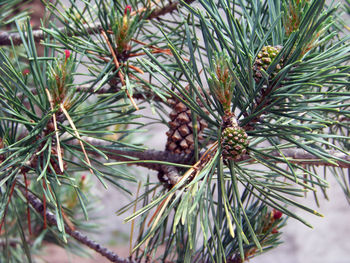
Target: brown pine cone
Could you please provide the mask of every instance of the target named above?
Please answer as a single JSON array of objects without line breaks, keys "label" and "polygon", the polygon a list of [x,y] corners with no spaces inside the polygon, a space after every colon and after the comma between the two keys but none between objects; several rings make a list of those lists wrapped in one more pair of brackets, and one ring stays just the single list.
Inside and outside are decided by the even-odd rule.
[{"label": "brown pine cone", "polygon": [[[192,121],[191,110],[183,103],[176,98],[172,98],[167,100],[168,104],[173,110],[170,114],[169,131],[165,134],[167,134],[168,138],[166,145],[166,150],[177,154],[184,153],[189,154],[194,148],[193,126]],[[206,121],[201,118],[197,115],[197,125],[198,139],[199,141],[203,140],[202,133],[204,129],[208,126]],[[207,114],[208,114],[207,110],[203,109]],[[201,105],[200,101],[196,101]]]}]

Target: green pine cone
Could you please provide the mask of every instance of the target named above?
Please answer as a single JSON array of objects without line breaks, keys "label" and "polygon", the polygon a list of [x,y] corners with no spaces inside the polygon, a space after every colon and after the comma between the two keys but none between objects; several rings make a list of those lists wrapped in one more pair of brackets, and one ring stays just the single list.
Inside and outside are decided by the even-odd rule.
[{"label": "green pine cone", "polygon": [[[263,69],[266,71],[281,50],[281,46],[272,46],[268,45],[268,46],[263,47],[261,51],[258,54],[254,64],[255,80],[257,82],[261,81],[262,76],[261,69]],[[274,70],[271,74],[271,78],[275,77],[282,67],[282,63],[281,62],[276,65],[276,66]]]},{"label": "green pine cone", "polygon": [[224,159],[232,160],[236,160],[240,158],[244,154],[246,153],[246,149],[249,143],[247,134],[246,134],[245,130],[238,126],[234,126],[232,127],[228,127],[223,130],[222,135],[222,141],[221,145],[223,150],[222,149],[222,154]]}]

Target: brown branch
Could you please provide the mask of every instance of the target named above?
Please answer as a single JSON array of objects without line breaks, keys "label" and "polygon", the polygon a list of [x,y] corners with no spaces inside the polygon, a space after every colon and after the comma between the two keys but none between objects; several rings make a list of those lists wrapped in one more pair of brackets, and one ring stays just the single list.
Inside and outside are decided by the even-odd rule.
[{"label": "brown branch", "polygon": [[[73,230],[66,225],[65,226],[65,232],[76,240],[94,250],[111,261],[111,262],[122,263],[133,263],[134,261],[127,259],[120,258],[118,255],[108,249],[103,247],[96,242],[90,239],[85,235],[79,232],[80,231]],[[40,199],[33,194],[29,192],[27,195],[25,192],[25,188],[21,186],[20,189],[22,193],[27,199],[33,208],[42,216],[46,216],[48,223],[52,225],[57,226],[57,222],[56,218],[54,214],[44,209],[43,204]]]},{"label": "brown branch", "polygon": [[[82,139],[90,144],[96,146],[103,151],[107,155],[109,159],[115,160],[123,162],[132,161],[132,164],[147,168],[153,170],[158,171],[158,179],[169,186],[176,184],[180,180],[181,176],[176,166],[161,164],[143,162],[146,160],[174,163],[179,164],[193,165],[192,154],[177,154],[166,151],[147,150],[143,151],[137,151],[116,149],[110,144],[108,146],[104,140],[85,137]],[[312,165],[333,166],[343,168],[350,168],[350,156],[344,153],[337,151],[330,151],[327,153],[339,160],[333,160],[332,164],[316,156],[301,149],[286,149],[281,152],[274,151],[268,154],[272,156],[280,158],[280,160],[271,159],[270,162],[281,163],[285,163],[285,158],[291,163],[303,165],[307,164]],[[245,161],[254,161],[254,158],[247,153],[236,162]],[[78,145],[76,139],[69,142],[72,145]],[[92,150],[87,150],[92,154],[98,154]]]},{"label": "brown branch", "polygon": [[[22,40],[19,33],[10,33],[3,31],[1,32],[0,33],[0,46],[10,46],[11,44],[11,40],[14,45],[18,45],[22,44]],[[42,30],[33,30],[33,36],[35,41],[38,42],[43,39],[44,39],[44,34]]]},{"label": "brown branch", "polygon": [[[101,94],[116,93],[122,91],[121,88],[116,85],[111,85],[110,83],[110,86],[106,86],[102,87],[97,90],[91,88],[91,85],[82,85],[75,87],[75,92],[85,92],[93,94]],[[151,99],[154,101],[164,102],[163,98],[160,97],[156,94],[152,92],[145,89],[145,90],[139,92],[135,89],[133,96],[134,99],[142,100]],[[20,93],[16,95],[21,101],[25,95],[24,93]],[[34,89],[31,89],[31,93],[34,95],[38,95],[38,93],[37,89],[32,88]],[[26,101],[22,102],[27,106],[29,107],[29,105]]]},{"label": "brown branch", "polygon": [[[187,164],[190,162],[192,155],[190,154],[178,154],[172,153],[168,151],[148,150],[141,151],[123,150],[117,149],[111,144],[106,144],[105,140],[87,137],[82,137],[82,140],[100,149],[104,150],[107,156],[111,159],[121,161],[135,161],[135,157],[141,161],[144,160],[153,160],[157,161],[170,162],[180,164]],[[159,170],[160,164],[140,163],[140,165],[148,168],[154,170]],[[79,140],[75,139],[68,142],[71,145],[77,145],[78,141]]]},{"label": "brown branch", "polygon": [[[121,88],[116,85],[111,85],[110,83],[110,86],[103,87],[99,89],[96,91],[89,86],[85,85],[86,86],[78,86],[76,89],[77,92],[87,92],[95,94],[118,93],[117,92],[121,91]],[[144,86],[144,90],[139,92],[136,90],[134,91],[133,96],[134,99],[143,100],[148,99],[152,99],[153,101],[157,101],[164,102],[163,98],[159,97],[158,95],[151,91],[147,90],[146,86],[145,88]]]},{"label": "brown branch", "polygon": [[[11,44],[11,39],[14,45],[18,45],[22,44],[22,40],[19,33],[15,33],[1,32],[0,30],[0,46],[10,46]],[[175,10],[180,3],[180,1],[176,1],[178,2],[171,3],[161,8],[154,9],[149,15],[147,19],[154,19],[164,15],[171,12]],[[34,39],[35,42],[39,42],[44,39],[47,35],[43,30],[32,30]],[[86,25],[84,25],[86,31],[82,31],[82,32],[86,32],[89,34],[99,33],[102,29],[101,25],[98,25],[94,27]],[[60,28],[57,29],[63,34],[66,30],[65,26]],[[193,0],[185,0],[186,4],[190,4],[195,1]],[[82,35],[80,34],[82,33],[78,34],[76,35]]]},{"label": "brown branch", "polygon": [[[177,1],[173,3],[170,3],[162,8],[155,9],[155,10],[151,12],[151,13],[148,17],[148,19],[154,19],[172,12],[175,11],[180,3],[180,1]],[[194,2],[196,0],[184,0],[185,3],[190,4]]]},{"label": "brown branch", "polygon": [[[109,159],[118,161],[123,162],[133,161],[133,165],[147,168],[151,170],[157,171],[161,174],[160,177],[164,176],[167,178],[167,182],[172,185],[173,183],[178,181],[181,176],[175,166],[162,164],[152,163],[144,163],[145,160],[165,162],[173,163],[178,164],[187,164],[191,165],[192,154],[177,154],[166,151],[149,150],[141,151],[137,151],[116,149],[111,145],[107,145],[105,140],[98,139],[92,138],[84,137],[81,139],[105,152]],[[78,145],[78,139],[70,140],[68,144],[76,146]],[[98,154],[94,151],[88,149],[87,151],[93,154]]]},{"label": "brown branch", "polygon": [[[285,157],[294,158],[290,161],[294,163],[305,164],[321,165],[328,166],[336,166],[333,164],[325,161],[304,150],[300,149],[288,149],[282,151]],[[328,154],[340,160],[334,160],[340,168],[350,168],[350,155],[337,151],[331,150],[333,151],[328,151]]]},{"label": "brown branch", "polygon": [[[333,166],[343,168],[350,168],[350,155],[337,151],[332,150],[327,152],[327,153],[335,158],[340,160],[331,160],[335,163],[328,162],[302,149],[285,149],[281,151],[283,155],[276,151],[269,153],[272,156],[281,158],[285,157],[290,163],[299,164],[305,164],[321,166]],[[237,161],[249,160],[253,158],[247,154]],[[282,158],[280,162],[285,162]],[[279,162],[274,160],[270,160],[274,162]]]},{"label": "brown branch", "polygon": [[[151,160],[176,163],[179,164],[191,164],[191,159],[192,155],[177,154],[166,151],[157,151],[153,150],[137,151],[111,149],[111,145],[107,145],[106,141],[98,139],[84,137],[83,140],[106,151],[107,156],[111,159],[121,161],[133,161],[136,157],[141,162],[136,164],[153,170],[160,171],[162,170],[162,165],[158,164],[142,163],[142,160]],[[268,153],[272,156],[281,158],[284,156],[289,162],[299,164],[307,164],[329,166],[337,166],[343,168],[350,168],[350,155],[337,151],[332,150],[327,152],[330,155],[338,159],[331,163],[327,162],[312,154],[302,149],[285,149],[281,151],[283,156],[279,152],[275,151]],[[247,154],[237,161],[249,160],[253,158],[248,154]],[[77,144],[76,140],[72,140],[70,144]],[[275,160],[271,160],[274,162],[279,162]]]},{"label": "brown branch", "polygon": [[[22,40],[20,34],[16,32],[12,33],[9,33],[4,31],[0,31],[0,46],[7,46],[11,45],[11,39],[13,44],[14,45],[18,45],[22,44]],[[84,25],[85,30],[77,34],[73,35],[78,36],[84,34],[82,32],[87,32],[89,34],[94,34],[99,33],[102,28],[100,24],[94,27],[89,27],[88,25]],[[39,30],[34,30],[32,31],[33,37],[35,42],[39,42],[44,39],[47,35],[43,30],[37,29]],[[66,32],[66,27],[61,27],[57,29],[62,33]],[[68,33],[67,36],[72,36],[72,34]]]}]

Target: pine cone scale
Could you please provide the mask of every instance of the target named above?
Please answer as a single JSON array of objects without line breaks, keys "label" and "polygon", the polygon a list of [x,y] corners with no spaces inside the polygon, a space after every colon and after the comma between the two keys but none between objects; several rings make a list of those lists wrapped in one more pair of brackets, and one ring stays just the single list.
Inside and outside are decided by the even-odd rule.
[{"label": "pine cone scale", "polygon": [[[168,122],[169,126],[169,131],[165,134],[167,134],[168,138],[166,146],[166,150],[175,153],[186,153],[186,154],[190,153],[194,148],[193,126],[192,119],[191,110],[182,102],[175,98],[172,98],[167,101],[173,110],[169,113],[170,121]],[[196,127],[198,134],[198,140],[200,141],[204,138],[201,134],[204,128],[208,127],[206,121],[199,117],[197,117]],[[200,106],[201,105],[199,100],[198,102]]]}]

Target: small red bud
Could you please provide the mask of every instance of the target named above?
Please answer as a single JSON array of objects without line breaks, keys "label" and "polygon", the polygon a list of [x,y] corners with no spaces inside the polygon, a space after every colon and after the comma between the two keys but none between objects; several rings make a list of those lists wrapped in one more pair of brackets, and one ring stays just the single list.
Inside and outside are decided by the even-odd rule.
[{"label": "small red bud", "polygon": [[29,69],[24,69],[22,72],[23,75],[25,76],[29,75],[30,71]]},{"label": "small red bud", "polygon": [[65,58],[66,61],[70,56],[71,52],[68,50],[64,50]]},{"label": "small red bud", "polygon": [[273,234],[277,234],[279,232],[276,228],[272,228],[274,229],[270,232]]},{"label": "small red bud", "polygon": [[280,219],[282,217],[283,213],[281,211],[274,209],[273,212],[273,218],[276,220]]},{"label": "small red bud", "polygon": [[86,175],[82,175],[81,178],[82,183],[84,180],[85,182],[86,176]]},{"label": "small red bud", "polygon": [[129,5],[127,5],[124,10],[124,15],[126,15],[130,13],[132,9],[133,8]]}]

